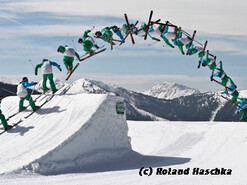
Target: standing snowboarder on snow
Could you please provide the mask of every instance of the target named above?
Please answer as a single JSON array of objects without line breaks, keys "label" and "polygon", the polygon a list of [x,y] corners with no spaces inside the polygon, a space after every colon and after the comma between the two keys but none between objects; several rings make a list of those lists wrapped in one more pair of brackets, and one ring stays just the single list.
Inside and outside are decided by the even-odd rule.
[{"label": "standing snowboarder on snow", "polygon": [[[0,119],[5,131],[13,127],[13,126],[8,125],[5,117],[2,113],[1,108],[0,109]],[[1,99],[2,100],[0,96],[0,103],[1,103]],[[1,107],[1,104],[0,105]]]},{"label": "standing snowboarder on snow", "polygon": [[54,83],[53,79],[53,75],[52,66],[56,66],[60,71],[62,71],[61,67],[55,62],[50,61],[47,59],[43,59],[42,63],[41,63],[37,65],[36,64],[35,71],[35,75],[38,75],[38,69],[40,68],[42,69],[43,77],[43,81],[42,85],[44,93],[49,89],[47,87],[46,84],[48,78],[50,82],[50,86],[51,88],[53,93],[55,93],[57,90]]},{"label": "standing snowboarder on snow", "polygon": [[63,62],[65,66],[68,71],[69,74],[71,72],[73,68],[73,63],[75,55],[79,61],[80,58],[77,52],[74,52],[76,51],[72,48],[65,45],[65,46],[60,45],[57,50],[57,52],[62,52],[60,53],[64,54]]},{"label": "standing snowboarder on snow", "polygon": [[83,48],[83,49],[86,53],[87,54],[93,55],[92,54],[94,53],[92,49],[92,47],[95,47],[97,49],[100,47],[96,44],[94,39],[90,36],[88,36],[88,32],[89,33],[92,31],[90,30],[86,30],[83,35],[82,38],[81,37],[78,41],[78,43],[82,44]]},{"label": "standing snowboarder on snow", "polygon": [[29,87],[33,86],[37,84],[37,82],[29,83],[28,84],[28,79],[27,77],[23,77],[22,81],[21,81],[17,87],[17,95],[20,99],[19,104],[19,111],[21,111],[25,110],[24,106],[23,105],[24,100],[30,101],[29,102],[29,103],[31,107],[33,110],[34,111],[38,109],[38,108],[35,104],[31,96],[28,94],[27,87]]},{"label": "standing snowboarder on snow", "polygon": [[247,121],[247,98],[237,98],[240,99],[240,102],[237,109],[237,113],[242,112],[243,113],[240,119],[240,121]]}]

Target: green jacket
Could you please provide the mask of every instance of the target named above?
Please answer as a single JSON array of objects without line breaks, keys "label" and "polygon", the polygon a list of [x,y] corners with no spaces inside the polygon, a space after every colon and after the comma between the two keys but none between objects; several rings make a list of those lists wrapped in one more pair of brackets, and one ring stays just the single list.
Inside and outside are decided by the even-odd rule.
[{"label": "green jacket", "polygon": [[216,63],[214,59],[209,58],[209,56],[207,55],[209,55],[207,51],[206,55],[206,59],[205,60],[208,65],[210,70],[212,70],[216,69]]},{"label": "green jacket", "polygon": [[112,30],[111,32],[112,27],[106,27],[101,30],[102,36],[104,38],[111,38],[113,35]]},{"label": "green jacket", "polygon": [[93,46],[93,44],[90,40],[86,39],[89,37],[88,34],[90,31],[91,30],[86,30],[83,35],[82,38],[83,41],[82,44],[84,51],[90,51]]}]

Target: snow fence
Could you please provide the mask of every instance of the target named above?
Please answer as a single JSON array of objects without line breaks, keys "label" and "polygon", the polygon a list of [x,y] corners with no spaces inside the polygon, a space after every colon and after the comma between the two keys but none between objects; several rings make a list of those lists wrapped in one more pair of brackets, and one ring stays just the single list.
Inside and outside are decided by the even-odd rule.
[{"label": "snow fence", "polygon": [[[96,165],[120,156],[131,150],[130,140],[128,136],[128,129],[125,114],[117,114],[116,107],[117,102],[123,102],[122,98],[110,95],[84,94],[75,94],[73,95],[55,95],[52,100],[46,104],[39,110],[14,128],[0,136],[2,142],[0,156],[0,174],[8,172],[32,172],[49,175],[52,174],[69,173],[76,172],[91,166]],[[3,112],[6,116],[12,111],[18,107],[18,97],[9,97],[4,99]],[[10,125],[28,113],[28,111],[21,113],[9,121]]]}]

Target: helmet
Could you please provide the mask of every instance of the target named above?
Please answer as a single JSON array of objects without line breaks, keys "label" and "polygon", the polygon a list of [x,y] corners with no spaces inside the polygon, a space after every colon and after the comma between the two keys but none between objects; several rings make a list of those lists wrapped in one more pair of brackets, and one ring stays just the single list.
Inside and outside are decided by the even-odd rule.
[{"label": "helmet", "polygon": [[43,59],[43,62],[48,61],[48,59]]},{"label": "helmet", "polygon": [[119,30],[119,29],[115,24],[113,27],[112,25],[112,30],[115,32]]},{"label": "helmet", "polygon": [[203,67],[207,66],[207,64],[205,60],[203,59],[201,63]]},{"label": "helmet", "polygon": [[98,37],[99,37],[103,34],[99,31],[98,31],[94,33],[96,34],[95,35]]},{"label": "helmet", "polygon": [[27,82],[28,82],[28,78],[27,77],[23,77],[22,81]]},{"label": "helmet", "polygon": [[82,43],[83,42],[82,38],[79,38],[78,41],[78,43]]},{"label": "helmet", "polygon": [[60,45],[57,50],[57,52],[59,52],[64,53],[65,51],[65,47],[61,45]]}]

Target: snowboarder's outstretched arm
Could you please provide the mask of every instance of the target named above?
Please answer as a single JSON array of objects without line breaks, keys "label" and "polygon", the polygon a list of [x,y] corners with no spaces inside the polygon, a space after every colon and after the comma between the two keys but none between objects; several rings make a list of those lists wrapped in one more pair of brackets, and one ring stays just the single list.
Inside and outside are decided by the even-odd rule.
[{"label": "snowboarder's outstretched arm", "polygon": [[37,84],[37,82],[30,83],[22,81],[21,84],[22,82],[22,84],[25,88],[33,86]]},{"label": "snowboarder's outstretched arm", "polygon": [[35,71],[35,75],[39,74],[38,73],[38,69],[42,67],[40,66],[44,65],[42,63],[37,65],[36,64]]},{"label": "snowboarder's outstretched arm", "polygon": [[82,38],[83,41],[86,41],[84,40],[88,37],[88,33],[89,33],[92,31],[90,30],[86,30],[83,35]]},{"label": "snowboarder's outstretched arm", "polygon": [[56,67],[61,71],[62,71],[61,67],[59,66],[61,65],[59,65],[55,62],[50,61],[51,65],[52,65]]}]

